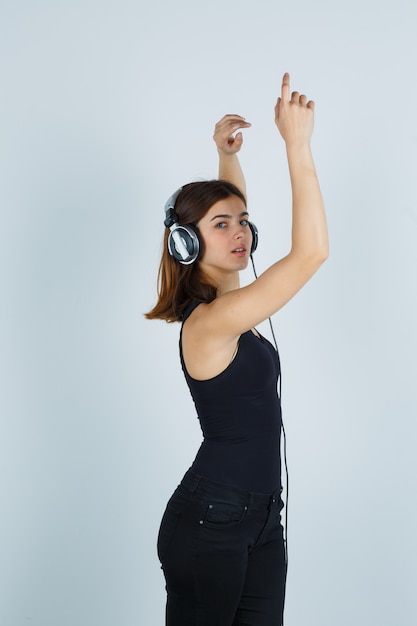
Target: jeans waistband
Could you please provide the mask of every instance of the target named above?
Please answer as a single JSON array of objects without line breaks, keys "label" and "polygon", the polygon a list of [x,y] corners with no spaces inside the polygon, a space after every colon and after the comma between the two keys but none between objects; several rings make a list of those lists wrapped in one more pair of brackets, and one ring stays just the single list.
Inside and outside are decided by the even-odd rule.
[{"label": "jeans waistband", "polygon": [[181,481],[179,488],[184,490],[191,494],[206,496],[214,496],[227,500],[231,499],[235,502],[254,508],[266,508],[276,502],[281,502],[281,495],[282,487],[269,494],[262,494],[250,492],[237,488],[214,482],[204,477],[200,476],[191,470],[188,470]]}]

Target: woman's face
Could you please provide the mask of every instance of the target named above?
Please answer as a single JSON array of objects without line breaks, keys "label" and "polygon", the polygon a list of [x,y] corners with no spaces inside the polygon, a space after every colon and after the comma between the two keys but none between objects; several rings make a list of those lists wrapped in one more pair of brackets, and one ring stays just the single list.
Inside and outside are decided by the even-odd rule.
[{"label": "woman's face", "polygon": [[243,201],[236,196],[231,196],[214,204],[202,219],[197,223],[204,245],[203,254],[199,261],[202,268],[208,275],[214,275],[226,272],[235,272],[247,267],[252,243],[252,235],[248,220],[249,216]]}]

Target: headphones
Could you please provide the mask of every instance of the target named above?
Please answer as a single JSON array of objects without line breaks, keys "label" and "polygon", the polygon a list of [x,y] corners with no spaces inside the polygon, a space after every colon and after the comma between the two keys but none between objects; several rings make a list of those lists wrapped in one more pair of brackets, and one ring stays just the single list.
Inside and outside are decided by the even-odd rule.
[{"label": "headphones", "polygon": [[[191,224],[183,225],[178,224],[178,216],[175,212],[175,206],[176,200],[182,189],[182,187],[169,197],[164,208],[166,217],[164,221],[165,226],[171,230],[168,239],[168,249],[170,254],[182,264],[187,265],[194,263],[199,258],[203,245],[197,228]],[[252,242],[250,256],[254,253],[258,244],[258,231],[256,227],[252,222],[248,222],[252,235]]]}]

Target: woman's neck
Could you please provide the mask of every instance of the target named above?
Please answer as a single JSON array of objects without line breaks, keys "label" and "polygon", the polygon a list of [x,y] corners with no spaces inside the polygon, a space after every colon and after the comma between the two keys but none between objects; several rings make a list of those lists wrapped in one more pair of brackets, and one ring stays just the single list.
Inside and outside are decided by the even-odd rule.
[{"label": "woman's neck", "polygon": [[230,291],[237,290],[240,286],[239,273],[236,272],[235,274],[224,275],[221,277],[217,277],[217,281],[215,278],[215,283],[217,286],[217,295],[218,297]]}]

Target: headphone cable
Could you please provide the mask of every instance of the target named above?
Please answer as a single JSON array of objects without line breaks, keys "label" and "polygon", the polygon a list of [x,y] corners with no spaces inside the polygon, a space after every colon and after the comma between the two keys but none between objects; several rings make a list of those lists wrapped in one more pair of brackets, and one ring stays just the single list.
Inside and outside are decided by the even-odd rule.
[{"label": "headphone cable", "polygon": [[[286,433],[282,417],[282,376],[281,365],[278,347],[272,323],[271,317],[268,318],[273,339],[277,354],[279,369],[279,373],[278,390],[281,408],[281,426],[283,446],[283,456],[286,478],[285,509],[284,547],[285,556],[286,576],[288,569],[288,510],[289,488],[289,474],[287,456],[287,442]],[[258,278],[252,253],[250,256],[254,274],[256,279]]]}]

